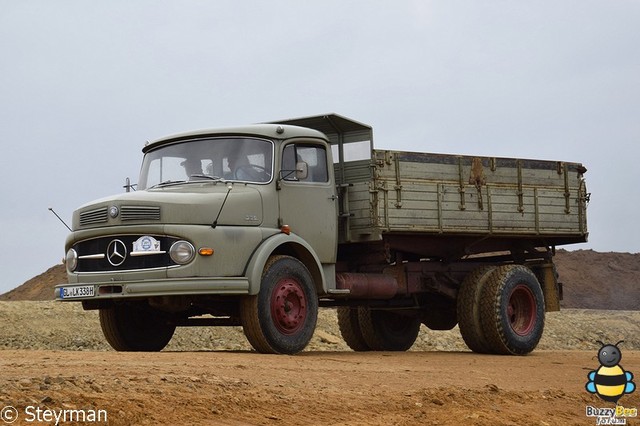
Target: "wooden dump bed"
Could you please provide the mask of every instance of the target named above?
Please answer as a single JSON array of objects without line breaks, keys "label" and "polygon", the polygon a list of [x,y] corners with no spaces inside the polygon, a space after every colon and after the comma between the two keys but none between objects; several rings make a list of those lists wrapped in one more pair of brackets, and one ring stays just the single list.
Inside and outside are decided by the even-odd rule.
[{"label": "wooden dump bed", "polygon": [[372,159],[344,164],[342,180],[342,215],[341,239],[343,243],[377,240],[385,233],[414,233],[447,236],[461,235],[484,237],[532,238],[546,241],[549,246],[586,241],[587,234],[586,215],[587,194],[583,174],[587,171],[581,164],[550,161],[463,156],[408,152],[373,150]]}]

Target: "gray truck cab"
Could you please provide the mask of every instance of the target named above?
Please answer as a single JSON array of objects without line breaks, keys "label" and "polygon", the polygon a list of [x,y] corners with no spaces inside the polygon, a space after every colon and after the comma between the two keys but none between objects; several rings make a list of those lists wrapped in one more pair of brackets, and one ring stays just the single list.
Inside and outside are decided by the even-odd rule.
[{"label": "gray truck cab", "polygon": [[[218,323],[238,324],[238,297],[259,295],[266,264],[277,255],[297,262],[308,274],[313,296],[306,296],[296,285],[281,290],[280,297],[291,299],[322,296],[335,288],[334,266],[336,261],[338,230],[338,207],[331,148],[326,135],[314,129],[286,124],[260,124],[242,127],[199,131],[170,136],[146,144],[137,190],[98,200],[82,206],[74,212],[71,232],[66,241],[66,261],[69,283],[56,287],[56,299],[67,301],[81,301],[86,309],[100,309],[103,328],[114,330],[131,326],[131,315],[171,317],[174,322],[186,323],[189,317],[205,313],[214,314]],[[113,347],[120,349],[148,349],[154,347],[134,342],[154,328],[149,325],[146,330],[133,337],[120,336],[126,332],[104,332]],[[275,352],[290,351],[286,348],[276,348]],[[220,303],[219,296],[230,296]],[[309,321],[316,324],[313,314]],[[295,305],[307,304],[298,300]]]}]

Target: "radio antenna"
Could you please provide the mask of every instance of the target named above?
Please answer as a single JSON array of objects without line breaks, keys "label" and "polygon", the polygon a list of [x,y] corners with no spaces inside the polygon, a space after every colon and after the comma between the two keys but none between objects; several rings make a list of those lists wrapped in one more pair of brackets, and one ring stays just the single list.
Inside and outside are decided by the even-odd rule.
[{"label": "radio antenna", "polygon": [[72,230],[64,221],[53,209],[52,207],[48,207],[48,210],[51,211],[70,232],[74,232]]}]

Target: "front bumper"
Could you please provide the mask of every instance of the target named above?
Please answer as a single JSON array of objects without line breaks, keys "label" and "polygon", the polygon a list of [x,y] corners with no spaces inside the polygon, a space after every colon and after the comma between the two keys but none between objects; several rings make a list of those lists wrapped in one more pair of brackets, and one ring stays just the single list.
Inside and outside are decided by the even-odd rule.
[{"label": "front bumper", "polygon": [[[208,295],[241,295],[249,293],[249,280],[245,277],[227,277],[205,278],[171,278],[155,280],[127,281],[120,281],[100,283],[76,284],[62,284],[55,286],[54,293],[56,301],[91,301],[153,297],[162,296],[185,296]],[[72,291],[81,288],[85,289],[93,286],[93,296],[85,296],[86,292]],[[67,294],[73,294],[73,297],[62,297],[63,289],[67,289]]]}]

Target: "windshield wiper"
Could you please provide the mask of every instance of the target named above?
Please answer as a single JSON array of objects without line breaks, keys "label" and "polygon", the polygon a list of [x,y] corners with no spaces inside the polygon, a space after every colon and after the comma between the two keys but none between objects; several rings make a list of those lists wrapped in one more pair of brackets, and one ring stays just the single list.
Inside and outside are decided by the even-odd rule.
[{"label": "windshield wiper", "polygon": [[151,189],[159,187],[172,185],[179,184],[187,183],[187,181],[183,180],[174,181],[172,180],[168,180],[159,183],[150,187],[149,189]]},{"label": "windshield wiper", "polygon": [[189,176],[191,177],[189,178],[199,178],[206,179],[214,181],[223,181],[224,179],[218,176],[213,176],[202,174],[193,174]]},{"label": "windshield wiper", "polygon": [[[149,189],[160,187],[176,185],[186,184],[198,182],[197,180],[167,180],[152,186]],[[203,174],[193,174],[188,177],[194,178],[210,180],[216,182],[220,181],[224,182],[225,180],[223,178],[216,176],[211,176]]]}]

